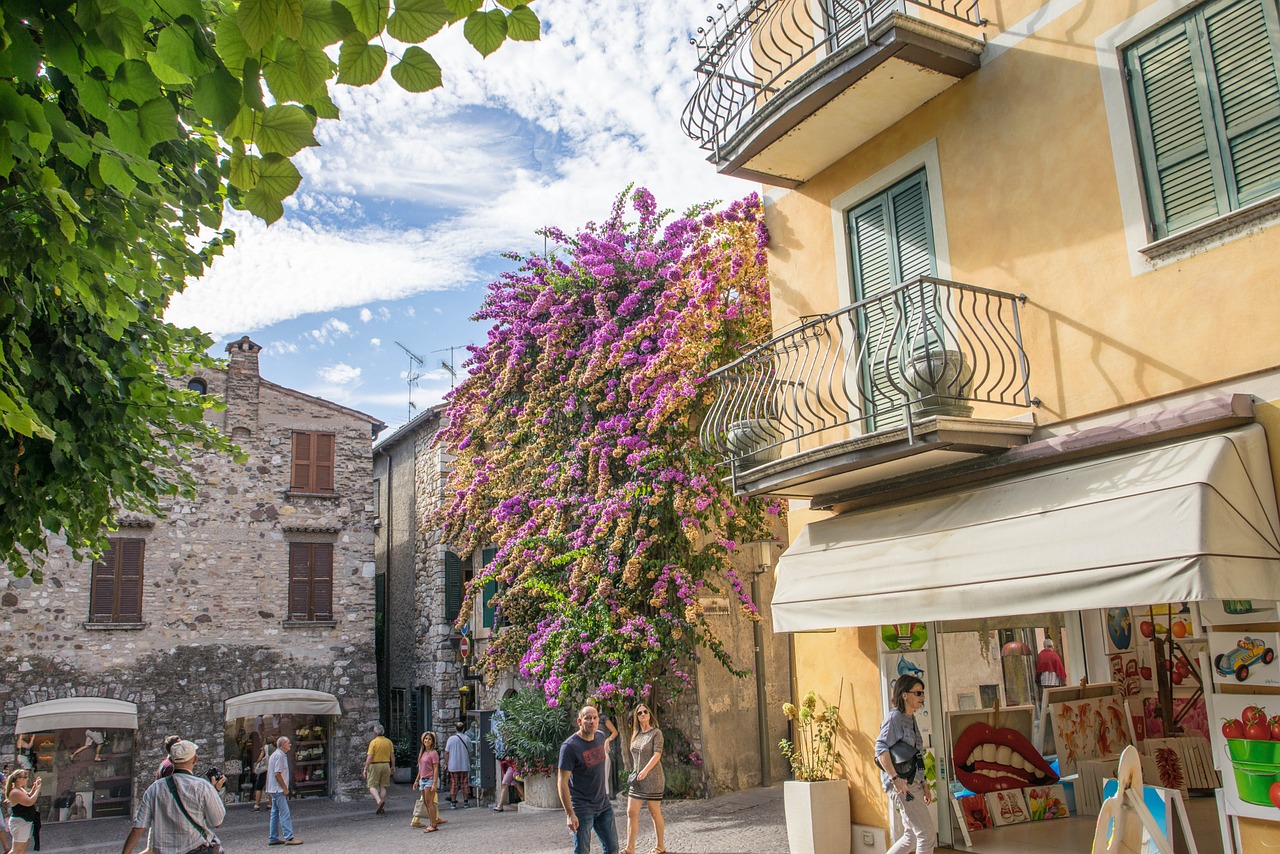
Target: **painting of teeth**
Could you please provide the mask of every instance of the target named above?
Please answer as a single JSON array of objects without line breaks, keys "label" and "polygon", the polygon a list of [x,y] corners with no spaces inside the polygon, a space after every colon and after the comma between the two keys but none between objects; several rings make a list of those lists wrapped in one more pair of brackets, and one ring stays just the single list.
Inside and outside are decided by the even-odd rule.
[{"label": "painting of teeth", "polygon": [[957,738],[953,751],[953,762],[959,782],[974,793],[985,793],[1052,784],[1058,781],[1058,776],[1049,764],[1022,733],[1007,727],[996,727],[980,722],[969,725]]}]

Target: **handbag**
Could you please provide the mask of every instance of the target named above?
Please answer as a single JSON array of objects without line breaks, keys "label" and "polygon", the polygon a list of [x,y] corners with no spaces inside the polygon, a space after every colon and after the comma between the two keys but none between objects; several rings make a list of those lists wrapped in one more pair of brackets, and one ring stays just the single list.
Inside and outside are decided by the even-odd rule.
[{"label": "handbag", "polygon": [[226,854],[223,844],[216,836],[212,836],[204,827],[193,819],[187,810],[181,799],[173,775],[165,778],[168,786],[181,812],[191,825],[197,829],[205,843],[203,847],[209,854]]},{"label": "handbag", "polygon": [[889,753],[896,775],[904,779],[908,784],[912,783],[921,763],[919,752],[915,746],[904,740],[901,740],[888,748]]}]

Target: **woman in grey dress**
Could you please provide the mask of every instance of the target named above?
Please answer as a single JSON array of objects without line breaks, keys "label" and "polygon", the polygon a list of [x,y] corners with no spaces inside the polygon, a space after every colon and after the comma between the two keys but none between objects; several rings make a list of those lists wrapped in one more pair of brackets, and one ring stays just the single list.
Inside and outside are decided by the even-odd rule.
[{"label": "woman in grey dress", "polygon": [[663,736],[651,707],[642,704],[633,711],[631,717],[633,736],[631,747],[633,773],[628,790],[628,826],[627,841],[623,849],[624,854],[635,854],[635,847],[638,831],[640,808],[643,802],[647,806],[655,827],[656,843],[650,854],[665,854],[664,835],[665,828],[661,810],[661,803],[665,790],[665,778],[661,763],[663,747]]}]

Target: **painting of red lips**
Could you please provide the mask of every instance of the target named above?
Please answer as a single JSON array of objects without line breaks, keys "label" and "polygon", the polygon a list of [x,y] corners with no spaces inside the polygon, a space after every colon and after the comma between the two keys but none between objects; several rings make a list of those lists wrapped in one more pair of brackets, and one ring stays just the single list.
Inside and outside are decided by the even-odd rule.
[{"label": "painting of red lips", "polygon": [[1047,785],[1058,781],[1058,776],[1026,737],[1016,730],[1008,728],[996,728],[984,723],[974,723],[967,727],[957,739],[952,756],[958,780],[970,791],[981,793],[1022,788],[1033,785]]}]

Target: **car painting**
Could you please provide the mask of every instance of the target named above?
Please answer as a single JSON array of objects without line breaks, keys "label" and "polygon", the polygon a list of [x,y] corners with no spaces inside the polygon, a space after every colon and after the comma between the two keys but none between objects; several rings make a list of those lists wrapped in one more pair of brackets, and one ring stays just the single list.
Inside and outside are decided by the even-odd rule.
[{"label": "car painting", "polygon": [[1271,664],[1275,658],[1275,651],[1261,639],[1245,636],[1237,642],[1236,648],[1227,653],[1217,655],[1214,660],[1215,669],[1222,676],[1235,676],[1237,681],[1244,682],[1248,679],[1253,665],[1259,661],[1264,665]]}]

